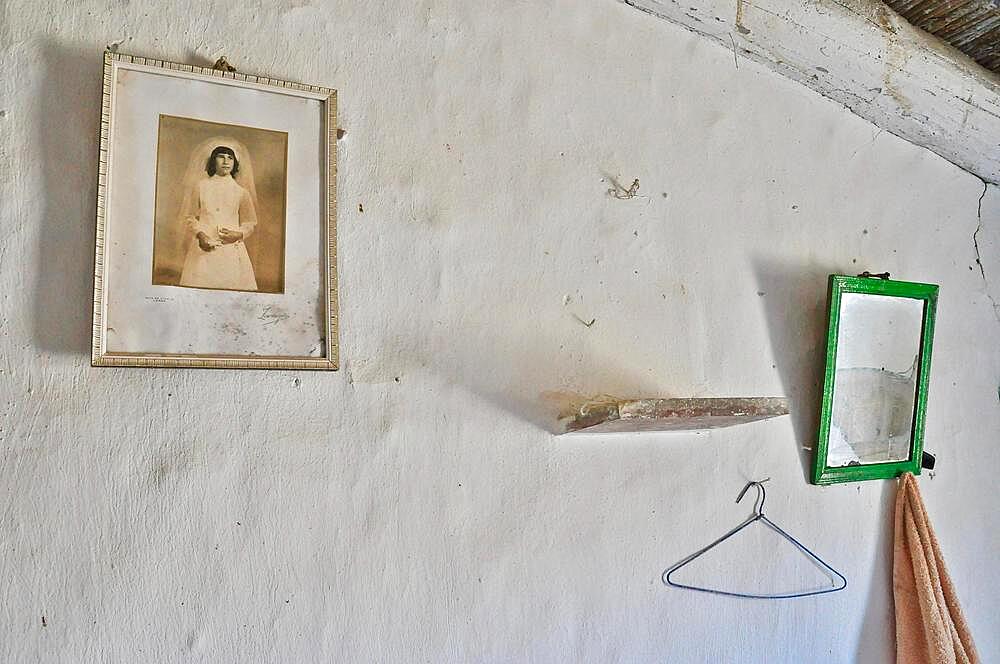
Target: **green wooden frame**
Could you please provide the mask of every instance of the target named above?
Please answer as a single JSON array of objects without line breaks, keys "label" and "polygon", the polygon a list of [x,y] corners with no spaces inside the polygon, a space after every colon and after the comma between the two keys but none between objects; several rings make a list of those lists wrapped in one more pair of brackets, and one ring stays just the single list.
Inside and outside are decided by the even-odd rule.
[{"label": "green wooden frame", "polygon": [[[920,475],[923,447],[923,438],[936,307],[939,289],[937,285],[889,280],[872,277],[858,277],[831,275],[829,279],[829,293],[828,328],[825,377],[819,435],[813,464],[812,483],[822,485],[853,481],[894,478],[906,472]],[[833,402],[840,317],[841,297],[844,293],[859,293],[916,299],[924,301],[919,363],[909,459],[902,461],[833,467],[826,466]]]}]

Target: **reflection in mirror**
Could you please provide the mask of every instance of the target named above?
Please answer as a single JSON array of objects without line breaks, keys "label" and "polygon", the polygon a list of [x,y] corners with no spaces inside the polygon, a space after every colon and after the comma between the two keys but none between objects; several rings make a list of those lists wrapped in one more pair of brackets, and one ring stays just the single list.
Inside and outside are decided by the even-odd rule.
[{"label": "reflection in mirror", "polygon": [[836,467],[909,460],[910,453],[924,305],[920,299],[848,292],[841,297],[832,411],[827,460],[827,466]]}]

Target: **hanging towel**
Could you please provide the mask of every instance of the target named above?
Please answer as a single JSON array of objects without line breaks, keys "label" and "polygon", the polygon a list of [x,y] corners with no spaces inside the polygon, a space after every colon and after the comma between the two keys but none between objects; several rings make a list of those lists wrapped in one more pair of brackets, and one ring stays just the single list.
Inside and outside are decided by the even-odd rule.
[{"label": "hanging towel", "polygon": [[959,604],[955,590],[944,564],[936,537],[930,523],[914,477],[910,472],[900,476],[895,509],[893,588],[895,608],[897,664],[977,664],[981,662]]}]

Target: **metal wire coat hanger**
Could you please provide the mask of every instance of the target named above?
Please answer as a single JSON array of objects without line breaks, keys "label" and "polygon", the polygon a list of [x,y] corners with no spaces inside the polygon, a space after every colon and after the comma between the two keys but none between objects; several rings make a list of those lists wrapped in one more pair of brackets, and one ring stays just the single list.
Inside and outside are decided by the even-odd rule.
[{"label": "metal wire coat hanger", "polygon": [[[764,515],[763,510],[766,494],[763,484],[767,479],[748,482],[736,499],[737,504],[741,501],[751,486],[755,486],[758,492],[754,507],[754,515],[718,539],[664,571],[661,579],[665,585],[686,589],[728,596],[759,599],[780,599],[802,597],[830,593],[844,589],[847,585],[847,579],[793,537]],[[761,521],[791,543],[802,553],[820,566],[834,575],[838,580],[832,587],[818,590],[790,593],[756,594],[735,592],[695,586],[679,583],[671,579],[671,575],[705,553],[757,521]]]}]

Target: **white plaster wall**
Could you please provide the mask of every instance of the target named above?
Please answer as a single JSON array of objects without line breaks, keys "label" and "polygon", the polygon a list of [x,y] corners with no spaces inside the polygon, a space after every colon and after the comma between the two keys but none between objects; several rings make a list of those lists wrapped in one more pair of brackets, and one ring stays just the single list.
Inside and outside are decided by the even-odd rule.
[{"label": "white plaster wall", "polygon": [[[814,488],[804,478],[818,407],[827,273],[871,269],[942,285],[926,436],[940,471],[919,481],[978,644],[988,662],[1000,652],[999,512],[994,477],[1000,461],[1000,258],[1000,191],[985,192],[978,243],[987,282],[976,265],[973,238],[983,183],[938,157],[877,130],[835,104],[698,38],[614,2],[546,2],[270,3],[12,2],[3,2],[0,211],[0,661],[11,662],[885,662],[892,652],[890,566],[892,481]],[[101,49],[121,39],[124,52],[204,64],[225,53],[242,70],[337,87],[345,137],[340,143],[341,373],[90,369],[88,353]],[[661,571],[747,515],[750,507],[732,502],[745,480],[769,475],[768,513],[849,577],[849,588],[831,596],[770,603],[729,599],[664,588]],[[560,440],[550,435],[551,392],[718,396],[788,394],[793,416],[707,434]],[[640,197],[623,201],[607,196],[608,178],[641,181]],[[772,566],[748,580],[772,583]]]}]

